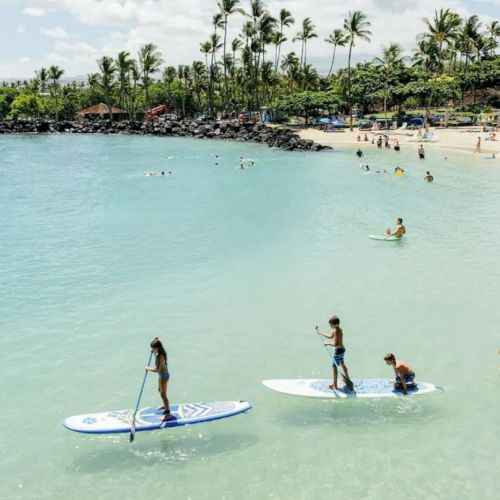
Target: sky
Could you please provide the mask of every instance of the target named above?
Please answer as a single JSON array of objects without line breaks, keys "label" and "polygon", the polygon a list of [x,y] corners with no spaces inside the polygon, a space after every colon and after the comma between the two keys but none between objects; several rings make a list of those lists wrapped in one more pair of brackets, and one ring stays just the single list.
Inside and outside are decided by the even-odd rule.
[{"label": "sky", "polygon": [[[157,44],[167,65],[190,64],[194,59],[203,60],[199,44],[207,40],[212,30],[211,19],[217,8],[217,0],[0,0],[0,78],[30,78],[39,67],[55,64],[65,69],[65,77],[81,77],[97,70],[96,60],[103,55],[115,56],[120,50],[126,50],[135,56],[140,45],[150,42]],[[299,43],[291,43],[302,19],[309,16],[316,26],[318,37],[308,44],[308,61],[315,65],[320,72],[328,71],[332,47],[323,41],[334,28],[340,27],[349,10],[362,10],[368,17],[373,35],[370,43],[362,42],[356,45],[353,54],[353,62],[368,60],[379,55],[382,46],[394,41],[400,43],[409,56],[414,45],[416,35],[424,30],[423,17],[432,17],[435,8],[449,8],[463,16],[477,14],[485,23],[499,18],[500,0],[449,0],[439,3],[433,0],[308,0],[266,0],[266,5],[272,15],[277,15],[280,9],[287,8],[296,19],[296,24],[285,33],[289,41],[284,45],[283,52],[293,50],[300,52]],[[228,41],[235,37],[244,20],[243,16],[235,15],[229,19]],[[347,60],[347,50],[339,49],[335,67],[344,66]],[[241,0],[240,5],[245,9],[249,4],[249,0]]]}]

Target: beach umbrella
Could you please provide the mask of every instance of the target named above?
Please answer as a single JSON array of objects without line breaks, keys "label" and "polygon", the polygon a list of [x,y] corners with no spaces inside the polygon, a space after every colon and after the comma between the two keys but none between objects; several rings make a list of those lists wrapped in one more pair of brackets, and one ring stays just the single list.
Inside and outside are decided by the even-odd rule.
[{"label": "beach umbrella", "polygon": [[340,119],[337,119],[332,122],[335,128],[336,127],[344,127],[345,125],[345,121]]},{"label": "beach umbrella", "polygon": [[332,122],[332,120],[328,118],[322,118],[318,121],[322,124],[331,124]]}]

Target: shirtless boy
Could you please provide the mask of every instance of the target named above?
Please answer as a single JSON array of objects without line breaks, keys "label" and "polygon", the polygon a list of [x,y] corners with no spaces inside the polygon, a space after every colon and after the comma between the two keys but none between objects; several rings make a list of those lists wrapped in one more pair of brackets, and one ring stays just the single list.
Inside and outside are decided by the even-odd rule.
[{"label": "shirtless boy", "polygon": [[401,391],[406,395],[408,388],[413,388],[417,386],[414,380],[415,376],[414,370],[406,363],[401,361],[396,361],[394,354],[388,353],[384,358],[386,364],[393,367],[395,373],[394,388]]},{"label": "shirtless boy", "polygon": [[394,236],[398,238],[399,239],[401,239],[406,232],[405,226],[403,224],[403,219],[398,217],[397,221],[396,228],[394,232],[387,235],[388,236]]},{"label": "shirtless boy", "polygon": [[330,389],[337,389],[338,370],[337,366],[341,366],[346,377],[349,378],[347,366],[345,365],[344,360],[345,348],[343,344],[343,331],[339,325],[341,320],[336,316],[334,316],[329,319],[329,324],[332,330],[331,334],[324,334],[319,331],[318,327],[316,327],[317,333],[327,339],[332,340],[332,342],[325,342],[324,345],[334,347],[334,354],[332,366],[333,368],[333,383],[329,385]]}]

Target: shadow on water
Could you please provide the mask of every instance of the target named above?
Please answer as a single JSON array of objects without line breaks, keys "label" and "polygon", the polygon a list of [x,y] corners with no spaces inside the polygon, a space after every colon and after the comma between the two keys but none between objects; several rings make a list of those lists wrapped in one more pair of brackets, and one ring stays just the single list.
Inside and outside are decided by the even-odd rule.
[{"label": "shadow on water", "polygon": [[72,472],[95,473],[103,471],[121,470],[154,465],[159,463],[181,467],[189,463],[202,461],[207,458],[223,456],[243,448],[254,446],[258,441],[257,435],[246,433],[219,433],[209,435],[190,430],[182,434],[138,433],[134,442],[129,444],[127,435],[93,438],[91,443],[86,443],[85,448],[92,447],[92,451],[86,450],[79,455],[69,466]]},{"label": "shadow on water", "polygon": [[333,422],[336,427],[351,427],[355,425],[363,426],[372,425],[386,425],[384,424],[407,426],[409,422],[413,424],[446,419],[448,416],[443,406],[436,401],[407,398],[409,399],[336,401],[315,401],[305,405],[296,405],[289,407],[287,412],[282,412],[272,419],[283,425],[302,426],[331,426]]}]

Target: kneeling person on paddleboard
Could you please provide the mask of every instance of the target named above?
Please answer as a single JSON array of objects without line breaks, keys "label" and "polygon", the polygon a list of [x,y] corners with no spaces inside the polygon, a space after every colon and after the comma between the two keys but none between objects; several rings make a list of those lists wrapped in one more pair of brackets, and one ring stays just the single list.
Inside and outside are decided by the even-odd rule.
[{"label": "kneeling person on paddleboard", "polygon": [[331,346],[334,348],[333,365],[332,363],[333,371],[333,383],[328,386],[332,389],[337,389],[338,370],[337,366],[341,366],[347,379],[349,379],[348,369],[344,362],[345,348],[343,344],[343,331],[340,326],[340,319],[336,316],[334,316],[329,319],[329,324],[332,329],[331,335],[320,333],[317,326],[316,329],[318,334],[333,341],[324,343],[325,346]]},{"label": "kneeling person on paddleboard", "polygon": [[396,361],[395,355],[389,352],[384,358],[386,364],[393,367],[395,372],[395,379],[393,383],[395,389],[401,391],[405,394],[407,394],[407,389],[416,387],[415,377],[415,373],[413,369],[406,363],[401,361]]},{"label": "kneeling person on paddleboard", "polygon": [[170,412],[169,401],[167,397],[167,386],[170,376],[168,371],[167,354],[160,340],[156,336],[151,343],[150,346],[155,357],[155,368],[146,367],[146,371],[158,373],[158,390],[164,405],[159,409],[163,409],[165,417],[164,420],[168,420],[170,417]]}]

